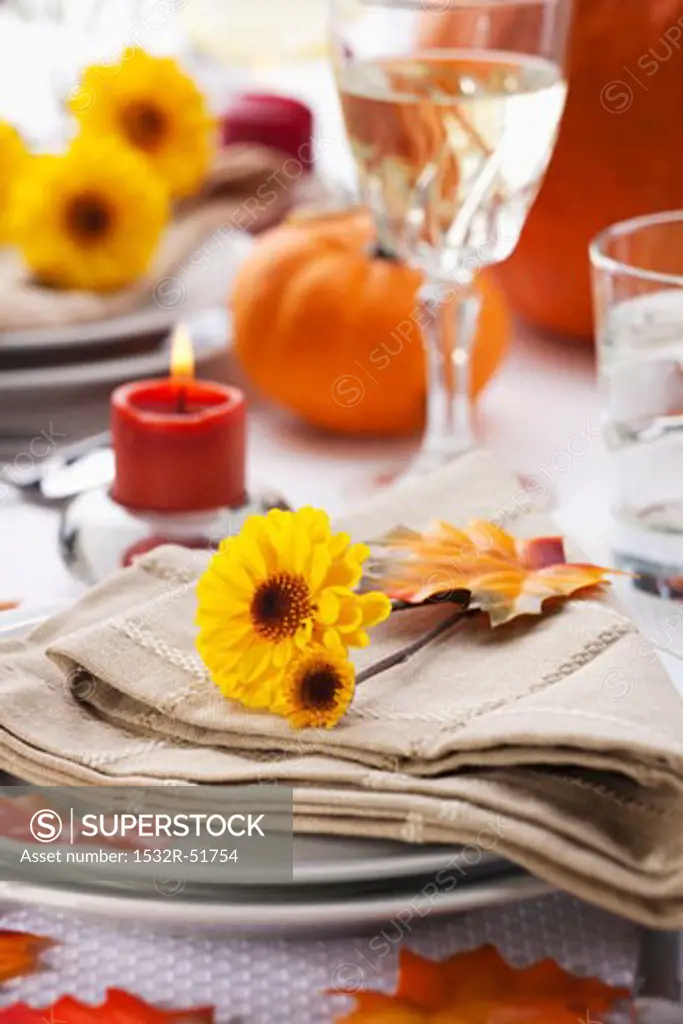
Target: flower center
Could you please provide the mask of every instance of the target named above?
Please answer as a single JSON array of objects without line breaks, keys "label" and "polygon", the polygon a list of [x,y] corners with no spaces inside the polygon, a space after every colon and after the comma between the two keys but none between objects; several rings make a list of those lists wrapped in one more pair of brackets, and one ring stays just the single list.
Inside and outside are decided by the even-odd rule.
[{"label": "flower center", "polygon": [[95,241],[108,231],[111,225],[112,217],[112,211],[102,197],[94,193],[90,194],[84,193],[74,198],[68,206],[67,217],[69,228],[79,239],[87,241]]},{"label": "flower center", "polygon": [[300,627],[310,616],[312,611],[308,586],[303,577],[286,573],[280,573],[271,577],[259,586],[251,600],[251,619],[257,632],[265,639],[276,642],[294,635]]},{"label": "flower center", "polygon": [[303,707],[309,710],[324,711],[334,706],[336,695],[341,686],[342,682],[333,666],[324,663],[314,666],[305,672],[300,683],[300,701]]},{"label": "flower center", "polygon": [[123,128],[130,141],[136,146],[145,150],[153,150],[163,138],[167,127],[167,118],[164,112],[151,102],[141,101],[128,104],[122,115]]}]

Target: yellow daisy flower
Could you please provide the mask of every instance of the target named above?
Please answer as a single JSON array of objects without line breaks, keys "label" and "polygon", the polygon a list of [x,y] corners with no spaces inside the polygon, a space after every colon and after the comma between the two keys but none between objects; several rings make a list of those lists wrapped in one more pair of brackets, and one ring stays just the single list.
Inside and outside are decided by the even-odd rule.
[{"label": "yellow daisy flower", "polygon": [[299,657],[290,664],[284,675],[272,708],[275,713],[284,715],[295,728],[315,727],[328,729],[335,725],[348,709],[353,698],[355,675],[353,666],[346,656],[331,652],[319,644],[313,644]]},{"label": "yellow daisy flower", "polygon": [[9,201],[10,193],[16,182],[18,175],[24,167],[29,159],[29,155],[20,135],[14,127],[8,123],[0,120],[0,243],[8,242],[11,235],[9,213]]},{"label": "yellow daisy flower", "polygon": [[69,102],[70,109],[83,126],[105,134],[116,134],[144,155],[163,179],[172,195],[183,196],[197,191],[205,176],[212,153],[214,125],[202,94],[193,81],[173,59],[154,57],[139,48],[131,47],[125,51],[119,63],[114,65],[93,65],[86,69]]},{"label": "yellow daisy flower", "polygon": [[115,139],[81,135],[64,155],[33,157],[13,193],[12,238],[22,251],[25,261],[39,280],[54,287],[100,291],[114,290],[132,282],[147,270],[169,216],[169,199],[163,183],[136,152]]},{"label": "yellow daisy flower", "polygon": [[284,672],[314,643],[340,658],[349,647],[365,647],[369,641],[367,629],[387,618],[392,607],[388,598],[380,593],[357,594],[353,589],[361,580],[363,563],[370,553],[366,545],[352,544],[347,533],[332,534],[327,513],[308,507],[295,512],[272,510],[265,516],[251,516],[238,536],[224,539],[198,584],[198,650],[218,687],[227,696],[253,707],[272,707]]}]

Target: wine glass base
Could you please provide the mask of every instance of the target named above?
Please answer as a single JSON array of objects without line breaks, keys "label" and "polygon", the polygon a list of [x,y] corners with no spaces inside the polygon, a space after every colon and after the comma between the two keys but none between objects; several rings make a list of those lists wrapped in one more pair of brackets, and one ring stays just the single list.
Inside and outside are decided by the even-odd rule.
[{"label": "wine glass base", "polygon": [[380,473],[375,474],[372,479],[373,489],[390,487],[405,480],[414,480],[428,475],[471,451],[476,447],[475,443],[447,453],[430,451],[419,448],[410,456],[398,464],[387,468]]},{"label": "wine glass base", "polygon": [[456,449],[449,449],[448,451],[432,450],[425,448],[419,450],[402,474],[400,478],[415,478],[424,476],[456,460],[471,451],[475,446],[474,442],[469,442]]}]

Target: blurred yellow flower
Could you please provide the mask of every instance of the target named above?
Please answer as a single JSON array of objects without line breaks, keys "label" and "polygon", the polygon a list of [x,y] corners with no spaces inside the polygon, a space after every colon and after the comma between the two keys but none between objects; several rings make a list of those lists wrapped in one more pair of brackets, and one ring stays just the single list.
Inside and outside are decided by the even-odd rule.
[{"label": "blurred yellow flower", "polygon": [[364,544],[352,544],[347,533],[332,534],[327,513],[307,507],[295,512],[272,510],[266,515],[249,517],[238,536],[225,539],[198,583],[197,648],[214,681],[225,695],[251,707],[266,708],[296,707],[295,695],[304,685],[312,649],[318,658],[327,651],[329,662],[344,686],[329,697],[331,711],[350,699],[353,688],[352,669],[342,668],[348,647],[365,647],[369,641],[367,629],[387,618],[391,609],[390,600],[380,593],[357,594],[354,589],[361,579],[363,563],[370,551]]},{"label": "blurred yellow flower", "polygon": [[314,644],[290,664],[284,675],[273,704],[272,710],[288,719],[295,728],[313,727],[330,729],[346,713],[354,696],[355,674],[353,666],[346,655],[330,652],[320,645]]},{"label": "blurred yellow flower", "polygon": [[13,126],[6,122],[0,120],[0,243],[4,243],[10,240],[10,225],[8,215],[10,193],[16,182],[19,174],[29,160],[29,156],[21,136]]},{"label": "blurred yellow flower", "polygon": [[214,128],[204,97],[194,82],[173,59],[154,57],[139,48],[127,48],[117,65],[93,65],[86,69],[69,102],[70,109],[83,126],[105,134],[115,133],[145,155],[166,183],[171,195],[182,196],[196,192],[204,179],[212,153]]},{"label": "blurred yellow flower", "polygon": [[169,216],[169,202],[166,188],[144,159],[117,139],[85,134],[78,137],[65,154],[33,157],[13,193],[12,238],[21,250],[28,266],[40,281],[53,287],[99,291],[113,290],[129,284],[145,272],[149,265]]}]

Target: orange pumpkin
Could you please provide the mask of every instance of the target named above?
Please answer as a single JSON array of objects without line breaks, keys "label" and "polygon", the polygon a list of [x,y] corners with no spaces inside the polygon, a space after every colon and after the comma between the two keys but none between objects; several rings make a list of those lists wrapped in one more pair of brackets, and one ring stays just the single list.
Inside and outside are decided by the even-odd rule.
[{"label": "orange pumpkin", "polygon": [[[577,0],[570,48],[568,100],[557,143],[545,180],[513,256],[496,273],[513,308],[538,326],[589,340],[593,335],[588,249],[591,238],[609,224],[638,215],[683,206],[683,152],[679,143],[680,108],[683,101],[683,0]],[[454,45],[453,33],[460,28],[453,15],[432,20],[431,46]],[[498,44],[502,50],[514,43],[516,30],[508,23]]]},{"label": "orange pumpkin", "polygon": [[[261,238],[239,271],[231,298],[236,352],[242,365],[263,395],[298,414],[313,426],[353,434],[397,435],[418,432],[424,423],[425,372],[420,328],[410,314],[418,315],[417,290],[421,282],[420,273],[374,251],[375,234],[369,214],[360,208],[326,215],[296,215]],[[482,314],[473,356],[472,391],[477,394],[499,365],[507,345],[509,323],[504,302],[494,284],[482,283]]]}]

